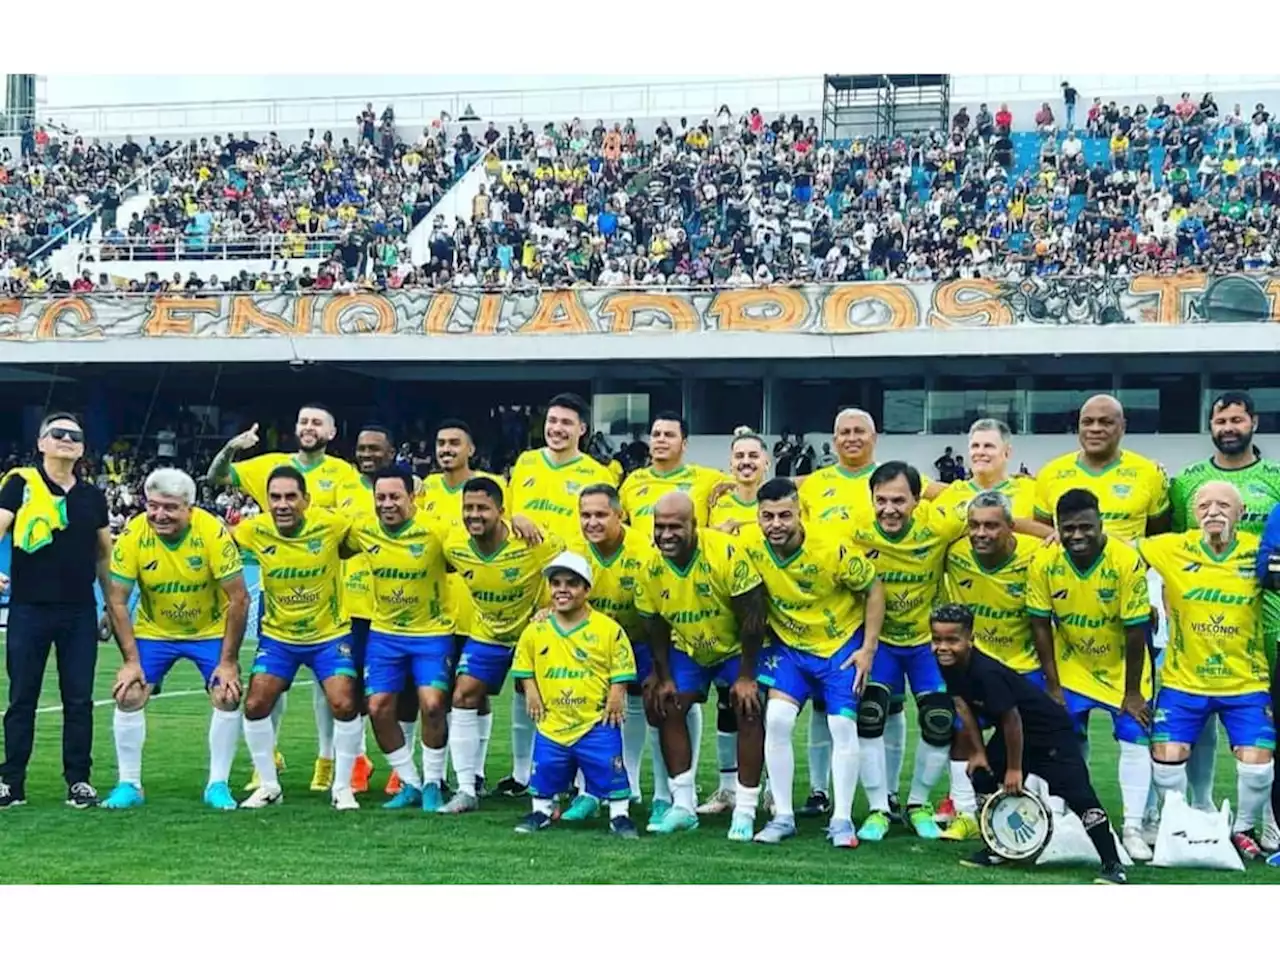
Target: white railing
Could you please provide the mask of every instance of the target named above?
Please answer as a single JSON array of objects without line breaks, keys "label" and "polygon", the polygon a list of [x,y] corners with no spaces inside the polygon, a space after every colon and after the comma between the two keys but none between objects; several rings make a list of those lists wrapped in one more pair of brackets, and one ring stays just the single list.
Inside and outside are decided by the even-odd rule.
[{"label": "white railing", "polygon": [[104,236],[99,245],[99,261],[104,264],[121,261],[227,260],[268,259],[273,260],[326,258],[343,238],[341,234],[305,234],[296,236],[276,233],[247,236],[234,239],[200,238],[184,236],[159,239],[128,238],[110,243]]},{"label": "white railing", "polygon": [[1257,91],[1280,89],[1280,75],[1171,74],[1085,75],[1079,74],[1045,75],[1006,74],[984,75],[952,74],[950,98],[954,102],[1014,100],[1047,100],[1056,104],[1061,98],[1061,82],[1068,81],[1078,90],[1082,103],[1088,104],[1095,95],[1107,98],[1163,95],[1171,104],[1184,92],[1191,92],[1197,100],[1206,92],[1214,92],[1220,102],[1225,101],[1230,91]]}]

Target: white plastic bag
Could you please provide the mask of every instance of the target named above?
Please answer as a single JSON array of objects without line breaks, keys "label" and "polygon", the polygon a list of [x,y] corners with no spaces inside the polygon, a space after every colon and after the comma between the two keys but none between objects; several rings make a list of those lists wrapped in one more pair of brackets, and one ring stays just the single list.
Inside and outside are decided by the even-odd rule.
[{"label": "white plastic bag", "polygon": [[[1049,843],[1036,861],[1037,866],[1082,865],[1101,866],[1100,858],[1079,817],[1066,808],[1065,802],[1060,797],[1050,796],[1047,801],[1053,820],[1053,833]],[[1122,864],[1127,867],[1132,866],[1132,861],[1112,830],[1112,835]]]},{"label": "white plastic bag", "polygon": [[1182,795],[1170,792],[1164,801],[1153,861],[1153,866],[1195,868],[1240,871],[1246,869],[1231,841],[1231,814],[1229,802],[1224,800],[1220,810],[1215,812],[1200,811],[1189,806]]}]

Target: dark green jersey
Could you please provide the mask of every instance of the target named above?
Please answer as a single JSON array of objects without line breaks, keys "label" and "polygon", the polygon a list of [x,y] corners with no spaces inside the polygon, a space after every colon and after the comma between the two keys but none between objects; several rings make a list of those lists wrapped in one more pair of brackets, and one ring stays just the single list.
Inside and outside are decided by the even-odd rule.
[{"label": "dark green jersey", "polygon": [[1280,501],[1280,463],[1262,458],[1247,467],[1228,469],[1216,466],[1210,458],[1187,466],[1172,482],[1170,496],[1173,512],[1173,528],[1175,532],[1183,532],[1196,526],[1193,507],[1196,490],[1209,481],[1224,481],[1236,487],[1244,501],[1244,510],[1239,529],[1259,536],[1272,510]]}]

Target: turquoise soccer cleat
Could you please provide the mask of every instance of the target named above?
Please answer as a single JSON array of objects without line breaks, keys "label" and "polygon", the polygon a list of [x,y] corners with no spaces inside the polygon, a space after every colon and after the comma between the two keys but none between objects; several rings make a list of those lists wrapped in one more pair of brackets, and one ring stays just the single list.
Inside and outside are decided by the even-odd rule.
[{"label": "turquoise soccer cleat", "polygon": [[941,831],[935,820],[935,814],[932,806],[926,803],[910,808],[907,813],[907,819],[911,827],[920,839],[929,840],[937,840],[941,838]]},{"label": "turquoise soccer cleat", "polygon": [[652,803],[650,816],[648,820],[646,828],[647,832],[657,832],[657,829],[663,820],[667,812],[671,807],[670,801],[655,799]]},{"label": "turquoise soccer cleat", "polygon": [[741,842],[751,842],[754,838],[754,818],[749,814],[743,811],[734,811],[727,837],[730,841]]},{"label": "turquoise soccer cleat", "polygon": [[595,798],[586,794],[579,794],[562,814],[559,819],[565,822],[580,822],[588,820],[596,816],[600,808],[600,802]]},{"label": "turquoise soccer cleat", "polygon": [[145,801],[141,789],[132,783],[121,782],[116,785],[102,805],[105,809],[118,810],[136,808],[143,806]]},{"label": "turquoise soccer cleat", "polygon": [[424,812],[433,813],[438,812],[445,802],[441,783],[433,782],[424,785],[421,795],[421,807]]},{"label": "turquoise soccer cleat", "polygon": [[662,835],[669,835],[678,832],[684,832],[696,830],[699,824],[698,816],[693,812],[680,807],[672,806],[666,813],[656,828],[650,827],[651,832]]},{"label": "turquoise soccer cleat", "polygon": [[207,784],[203,796],[203,801],[205,805],[213,809],[223,811],[235,811],[238,806],[232,795],[227,782],[223,781]]},{"label": "turquoise soccer cleat", "polygon": [[872,811],[857,832],[858,839],[862,841],[877,842],[884,839],[889,830],[890,824],[887,813],[880,811]]},{"label": "turquoise soccer cleat", "polygon": [[415,787],[402,783],[400,791],[389,800],[382,805],[383,809],[389,810],[418,809],[422,803],[422,791]]}]

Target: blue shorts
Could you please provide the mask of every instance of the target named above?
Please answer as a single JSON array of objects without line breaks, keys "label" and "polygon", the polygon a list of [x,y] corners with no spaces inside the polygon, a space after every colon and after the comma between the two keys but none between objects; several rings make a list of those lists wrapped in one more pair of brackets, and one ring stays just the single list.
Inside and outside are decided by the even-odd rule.
[{"label": "blue shorts", "polygon": [[371,620],[352,617],[350,623],[350,634],[353,659],[355,663],[358,677],[364,678],[368,644],[371,631]]},{"label": "blue shorts", "polygon": [[368,696],[379,694],[398,694],[406,688],[406,677],[412,676],[414,688],[431,687],[446,691],[451,688],[454,650],[454,635],[403,636],[371,631],[369,635],[364,674],[365,691]]},{"label": "blue shorts", "polygon": [[1157,695],[1151,739],[1153,743],[1169,742],[1195,744],[1206,722],[1215,714],[1220,718],[1227,732],[1231,748],[1255,748],[1275,750],[1276,738],[1270,694],[1262,691],[1251,693],[1213,697],[1163,687]]},{"label": "blue shorts", "polygon": [[222,639],[183,641],[172,641],[137,638],[139,660],[146,682],[153,686],[159,686],[175,663],[180,660],[188,660],[197,667],[207,688],[221,658]]},{"label": "blue shorts", "polygon": [[824,702],[827,715],[856,716],[858,701],[853,689],[855,670],[853,664],[842,671],[839,666],[862,646],[863,632],[861,626],[847,642],[828,659],[796,650],[784,643],[776,642],[761,652],[762,667],[758,677],[759,683],[792,699],[801,706],[810,698]]},{"label": "blue shorts", "polygon": [[279,678],[291,685],[300,667],[305,666],[311,670],[318,682],[322,684],[333,676],[343,676],[358,680],[350,637],[346,635],[318,644],[295,644],[283,642],[265,635],[260,637],[258,648],[251,671],[252,675],[267,674]]},{"label": "blue shorts", "polygon": [[636,666],[636,677],[638,683],[642,683],[652,672],[653,666],[652,651],[648,644],[642,643],[633,643],[632,648]]},{"label": "blue shorts", "polygon": [[672,647],[669,652],[669,665],[672,678],[676,684],[677,693],[686,695],[695,694],[705,699],[712,685],[719,687],[729,687],[738,679],[741,657],[736,655],[713,666],[702,666],[686,653]]},{"label": "blue shorts", "polygon": [[535,734],[529,787],[533,796],[548,799],[570,790],[578,770],[583,773],[585,793],[599,799],[624,799],[630,797],[630,787],[623,760],[620,728],[598,724],[573,744],[566,746],[551,740],[539,732]]},{"label": "blue shorts", "polygon": [[1135,719],[1117,708],[1064,688],[1063,691],[1066,709],[1071,718],[1077,734],[1082,737],[1087,735],[1089,715],[1092,710],[1101,710],[1108,713],[1112,717],[1114,738],[1118,741],[1146,746],[1150,741],[1148,734]]},{"label": "blue shorts", "polygon": [[480,641],[468,637],[463,644],[456,671],[459,676],[465,675],[470,676],[484,684],[488,694],[495,694],[501,691],[514,659],[514,648],[499,644]]},{"label": "blue shorts", "polygon": [[892,697],[901,698],[905,696],[907,682],[915,698],[931,693],[945,692],[946,686],[929,643],[915,646],[894,646],[882,642],[878,647],[868,682],[888,688]]}]

